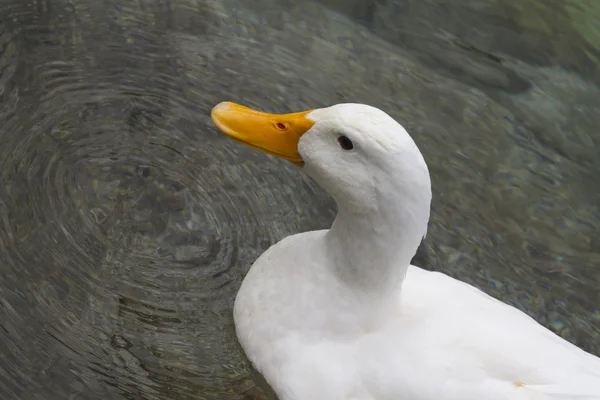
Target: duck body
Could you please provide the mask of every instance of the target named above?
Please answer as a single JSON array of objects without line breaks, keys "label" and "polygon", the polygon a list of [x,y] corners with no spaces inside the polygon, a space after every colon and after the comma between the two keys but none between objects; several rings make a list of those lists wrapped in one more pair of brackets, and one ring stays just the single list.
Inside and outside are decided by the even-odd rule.
[{"label": "duck body", "polygon": [[347,287],[314,260],[327,258],[324,238],[328,231],[316,231],[290,236],[269,249],[253,264],[236,297],[234,316],[238,338],[253,364],[265,377],[282,400],[507,400],[600,399],[600,360],[559,337],[522,312],[491,297],[476,288],[438,272],[431,272],[412,265],[408,269],[400,291],[375,300]]},{"label": "duck body", "polygon": [[280,400],[600,400],[600,359],[565,341],[522,312],[491,297],[476,288],[441,273],[426,271],[409,264],[427,231],[432,193],[428,168],[416,144],[402,126],[381,110],[361,104],[342,104],[306,112],[280,115],[262,113],[231,103],[223,103],[213,108],[213,121],[227,136],[295,163],[334,198],[339,210],[330,229],[291,235],[270,248],[254,263],[242,284],[234,304],[234,320],[239,341],[251,362],[275,390]]}]

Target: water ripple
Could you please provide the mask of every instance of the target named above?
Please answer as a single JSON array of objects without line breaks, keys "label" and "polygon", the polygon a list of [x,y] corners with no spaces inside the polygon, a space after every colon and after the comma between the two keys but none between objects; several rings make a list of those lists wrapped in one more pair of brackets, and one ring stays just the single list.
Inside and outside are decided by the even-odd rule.
[{"label": "water ripple", "polygon": [[[375,34],[314,2],[282,2],[280,9],[255,1],[65,0],[14,1],[0,4],[0,144],[0,398],[157,399],[273,399],[265,383],[251,369],[235,339],[231,315],[234,296],[248,267],[267,247],[288,234],[327,227],[335,213],[330,199],[294,167],[229,141],[212,127],[208,111],[221,100],[235,100],[267,110],[284,112],[346,101],[366,102],[388,110],[411,130],[428,160],[435,184],[435,201],[429,238],[417,257],[420,263],[461,278],[524,310],[560,334],[590,351],[599,352],[598,294],[600,253],[597,166],[594,160],[600,141],[588,132],[600,122],[596,107],[598,88],[565,71],[542,69],[462,43],[443,35],[424,35],[406,49],[390,39],[373,23]],[[570,120],[577,120],[576,134],[564,139]],[[437,43],[411,56],[423,40]]]}]

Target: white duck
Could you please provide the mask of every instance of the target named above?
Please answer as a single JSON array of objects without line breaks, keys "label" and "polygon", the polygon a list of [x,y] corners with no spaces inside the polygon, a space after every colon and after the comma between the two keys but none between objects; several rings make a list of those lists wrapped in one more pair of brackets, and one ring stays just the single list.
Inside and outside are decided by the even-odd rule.
[{"label": "white duck", "polygon": [[268,249],[252,266],[238,293],[234,309],[235,326],[240,343],[254,366],[263,374],[281,400],[415,400],[600,399],[600,359],[563,340],[524,313],[489,296],[467,284],[440,273],[427,271],[409,264],[426,232],[430,212],[431,190],[428,169],[419,150],[405,129],[382,110],[359,104],[344,104],[300,113],[280,115],[263,113],[232,103],[221,103],[212,110],[212,120],[223,133],[248,145],[296,163],[335,199],[339,212],[331,229],[291,235]]}]

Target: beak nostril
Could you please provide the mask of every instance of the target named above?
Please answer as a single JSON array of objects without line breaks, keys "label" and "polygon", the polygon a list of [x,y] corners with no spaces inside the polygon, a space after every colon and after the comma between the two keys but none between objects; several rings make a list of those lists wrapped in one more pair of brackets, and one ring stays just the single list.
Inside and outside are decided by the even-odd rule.
[{"label": "beak nostril", "polygon": [[287,127],[284,123],[280,122],[278,122],[275,124],[278,129],[282,130],[286,130],[287,128]]}]

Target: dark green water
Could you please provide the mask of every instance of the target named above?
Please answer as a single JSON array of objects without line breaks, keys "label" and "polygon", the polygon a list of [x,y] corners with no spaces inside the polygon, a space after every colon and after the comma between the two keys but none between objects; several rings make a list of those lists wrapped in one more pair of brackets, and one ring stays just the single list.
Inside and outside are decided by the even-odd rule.
[{"label": "dark green water", "polygon": [[295,167],[227,140],[213,128],[208,111],[219,101],[231,100],[273,112],[295,111],[343,102],[363,102],[386,110],[409,130],[422,150],[433,174],[434,200],[429,234],[414,262],[426,268],[443,271],[529,313],[541,323],[588,351],[600,356],[600,29],[600,4],[595,0],[407,0],[403,1],[131,0],[0,0],[0,399],[273,399],[267,387],[251,369],[235,339],[231,314],[234,296],[248,267],[269,245],[290,234],[329,226],[336,211],[330,199]]}]

